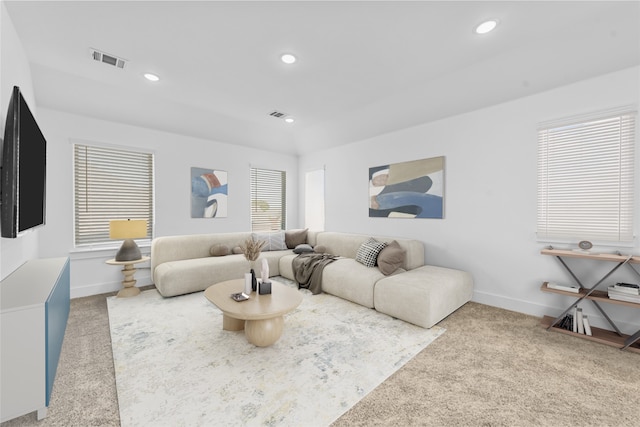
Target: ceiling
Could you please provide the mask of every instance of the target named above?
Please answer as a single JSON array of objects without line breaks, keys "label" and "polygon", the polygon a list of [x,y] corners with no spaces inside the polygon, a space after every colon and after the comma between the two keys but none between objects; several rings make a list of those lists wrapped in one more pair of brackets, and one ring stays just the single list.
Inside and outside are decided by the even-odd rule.
[{"label": "ceiling", "polygon": [[[36,101],[39,106],[211,140],[298,155],[359,140],[548,90],[565,84],[640,64],[640,3],[636,1],[340,1],[43,1],[4,1],[30,63]],[[90,47],[128,60],[123,70],[92,60]],[[492,33],[481,35],[474,34],[473,27],[487,18],[497,18],[500,24]],[[268,115],[275,110],[292,115],[297,120],[292,125]],[[285,52],[296,54],[298,61],[292,65],[283,64],[278,57]],[[141,76],[150,71],[162,77],[154,84]]]}]

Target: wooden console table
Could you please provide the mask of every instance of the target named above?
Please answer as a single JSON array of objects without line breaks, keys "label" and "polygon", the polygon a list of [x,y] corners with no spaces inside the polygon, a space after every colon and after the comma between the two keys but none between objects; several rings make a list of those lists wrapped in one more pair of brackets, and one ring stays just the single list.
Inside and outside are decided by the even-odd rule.
[{"label": "wooden console table", "polygon": [[[557,317],[546,316],[542,318],[541,325],[547,329],[580,337],[624,349],[640,353],[640,330],[632,335],[623,334],[598,303],[607,303],[627,306],[640,309],[640,304],[632,302],[622,301],[609,298],[607,292],[596,289],[621,266],[627,265],[639,278],[640,274],[631,264],[640,264],[640,256],[615,254],[594,254],[586,252],[548,248],[542,250],[541,254],[554,256],[570,274],[580,288],[579,293],[575,293],[554,289],[547,287],[547,282],[542,283],[541,291],[559,294],[576,298],[567,309]],[[613,331],[592,327],[592,336],[572,332],[555,326],[573,308],[584,300],[590,300],[612,327]],[[589,287],[583,284],[565,262],[563,258],[577,258],[598,261],[612,262],[616,264],[599,280]]]}]

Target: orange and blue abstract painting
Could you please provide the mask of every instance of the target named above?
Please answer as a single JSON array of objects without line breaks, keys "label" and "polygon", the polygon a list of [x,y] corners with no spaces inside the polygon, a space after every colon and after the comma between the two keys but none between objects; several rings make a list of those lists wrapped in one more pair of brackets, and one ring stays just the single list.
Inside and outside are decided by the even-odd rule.
[{"label": "orange and blue abstract painting", "polygon": [[191,167],[191,218],[223,218],[227,217],[227,199],[228,195],[227,172],[220,170]]},{"label": "orange and blue abstract painting", "polygon": [[444,156],[390,164],[369,168],[369,217],[408,218],[433,218],[442,219],[444,215]]}]

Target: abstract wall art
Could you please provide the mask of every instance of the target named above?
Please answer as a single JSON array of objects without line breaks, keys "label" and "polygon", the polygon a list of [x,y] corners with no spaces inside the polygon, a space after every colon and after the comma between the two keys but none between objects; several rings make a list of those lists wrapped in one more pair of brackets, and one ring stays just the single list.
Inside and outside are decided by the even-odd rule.
[{"label": "abstract wall art", "polygon": [[227,172],[220,170],[191,167],[191,218],[223,218],[227,217],[227,199],[228,195]]},{"label": "abstract wall art", "polygon": [[444,156],[390,164],[369,168],[369,217],[406,218],[433,218],[442,219],[444,214]]}]

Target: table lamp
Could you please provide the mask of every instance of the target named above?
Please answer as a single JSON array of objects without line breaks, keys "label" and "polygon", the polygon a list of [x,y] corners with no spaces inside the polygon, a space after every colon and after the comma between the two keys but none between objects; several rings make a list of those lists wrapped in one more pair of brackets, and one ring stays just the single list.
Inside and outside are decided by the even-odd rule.
[{"label": "table lamp", "polygon": [[121,247],[115,257],[115,261],[133,261],[141,259],[142,256],[139,248],[133,239],[136,238],[142,238],[147,236],[147,220],[111,220],[109,224],[110,226],[110,239],[125,239]]}]

